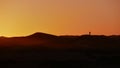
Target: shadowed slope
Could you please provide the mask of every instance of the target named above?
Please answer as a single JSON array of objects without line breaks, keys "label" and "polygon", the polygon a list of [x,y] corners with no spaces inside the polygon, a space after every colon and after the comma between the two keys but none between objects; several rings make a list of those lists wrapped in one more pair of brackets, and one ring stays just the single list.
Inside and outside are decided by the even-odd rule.
[{"label": "shadowed slope", "polygon": [[[91,35],[73,36],[57,36],[49,34],[37,32],[31,35],[22,37],[11,37],[13,38],[0,37],[0,61],[2,61],[6,63],[8,61],[13,61],[17,62],[17,64],[21,66],[21,65],[26,66],[24,65],[29,64],[28,66],[30,67],[35,64],[41,66],[41,65],[45,66],[49,65],[48,64],[53,66],[57,63],[56,62],[60,62],[64,64],[68,67],[69,65],[69,67],[73,66],[73,68],[77,68],[75,67],[82,68],[79,66],[87,66],[91,68],[92,68],[98,64],[98,66],[105,66],[105,65],[110,67],[112,66],[116,66],[117,63],[119,67],[120,55],[120,36],[107,36]],[[51,61],[49,62],[46,64],[47,61]],[[67,66],[66,63],[69,63]],[[52,64],[51,62],[53,61],[54,61]],[[14,67],[16,65],[15,63]],[[42,63],[44,64],[39,64]],[[50,67],[45,67],[48,68]],[[64,68],[63,66],[62,68]],[[107,68],[106,66],[105,68]],[[119,62],[116,62],[117,61]]]},{"label": "shadowed slope", "polygon": [[52,48],[62,48],[67,49],[65,48],[76,49],[84,49],[82,48],[89,49],[118,49],[120,48],[119,44],[120,46],[120,36],[109,36],[99,35],[101,36],[97,35],[90,35],[74,36],[57,36],[49,34],[38,32],[36,33],[35,33],[31,35],[23,37],[15,37],[9,38],[1,37],[0,40],[0,46],[35,46],[33,47],[38,46],[40,46]]}]

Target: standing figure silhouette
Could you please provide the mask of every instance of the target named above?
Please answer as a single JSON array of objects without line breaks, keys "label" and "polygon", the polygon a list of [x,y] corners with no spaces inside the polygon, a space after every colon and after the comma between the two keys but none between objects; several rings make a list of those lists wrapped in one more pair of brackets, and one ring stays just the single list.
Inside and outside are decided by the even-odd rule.
[{"label": "standing figure silhouette", "polygon": [[89,32],[89,35],[91,35],[91,32]]}]

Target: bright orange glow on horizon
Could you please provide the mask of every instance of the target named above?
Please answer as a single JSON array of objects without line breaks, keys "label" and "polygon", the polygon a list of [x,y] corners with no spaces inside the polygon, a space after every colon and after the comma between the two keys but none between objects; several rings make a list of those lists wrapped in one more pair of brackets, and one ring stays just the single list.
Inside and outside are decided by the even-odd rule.
[{"label": "bright orange glow on horizon", "polygon": [[0,35],[7,36],[22,36],[31,34],[35,32],[43,32],[58,35],[79,35],[88,33],[90,31],[94,34],[102,34],[107,35],[120,34],[120,1],[118,0],[0,0]]}]

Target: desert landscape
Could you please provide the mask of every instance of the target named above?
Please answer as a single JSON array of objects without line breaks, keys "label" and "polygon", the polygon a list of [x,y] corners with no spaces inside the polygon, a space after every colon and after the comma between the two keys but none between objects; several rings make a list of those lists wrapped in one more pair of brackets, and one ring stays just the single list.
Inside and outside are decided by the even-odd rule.
[{"label": "desert landscape", "polygon": [[72,68],[76,67],[78,68],[83,67],[87,68],[85,67],[99,68],[99,67],[103,68],[115,66],[118,67],[120,62],[120,40],[120,35],[116,36],[92,35],[71,36],[58,36],[44,33],[38,32],[31,35],[22,37],[8,37],[10,38],[4,37],[0,37],[0,61],[4,64],[8,64],[8,68],[9,66],[9,65],[13,67],[25,66],[30,68],[35,66],[38,67],[46,67],[44,68],[53,67],[64,68],[68,67],[72,67]]}]

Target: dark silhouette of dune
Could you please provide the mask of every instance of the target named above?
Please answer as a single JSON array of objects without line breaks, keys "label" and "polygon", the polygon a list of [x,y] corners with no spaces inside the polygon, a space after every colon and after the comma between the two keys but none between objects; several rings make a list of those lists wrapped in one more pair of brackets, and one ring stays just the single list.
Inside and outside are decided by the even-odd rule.
[{"label": "dark silhouette of dune", "polygon": [[64,68],[68,67],[77,68],[83,67],[84,68],[97,68],[116,67],[120,67],[120,36],[114,35],[110,36],[98,35],[90,35],[72,36],[58,36],[44,33],[38,32],[31,35],[22,37],[13,37],[9,38],[5,37],[0,37],[0,61],[5,64],[9,64],[12,67],[24,66],[25,68],[27,67],[32,68],[30,67],[34,68],[34,66],[36,66],[35,68],[39,67],[44,68],[48,68],[53,67],[57,68],[60,67]]},{"label": "dark silhouette of dune", "polygon": [[47,39],[56,37],[57,36],[45,33],[39,32],[37,32],[33,34],[26,37],[37,38],[46,38]]}]

